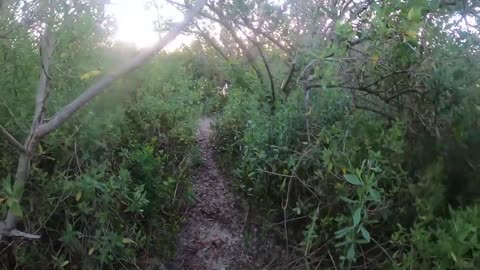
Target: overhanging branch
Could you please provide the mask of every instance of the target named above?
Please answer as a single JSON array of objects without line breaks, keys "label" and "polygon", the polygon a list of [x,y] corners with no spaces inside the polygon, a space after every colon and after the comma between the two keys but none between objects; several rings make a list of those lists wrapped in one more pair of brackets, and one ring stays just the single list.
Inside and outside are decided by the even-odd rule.
[{"label": "overhanging branch", "polygon": [[185,17],[183,21],[172,28],[163,38],[159,40],[155,46],[140,53],[131,61],[118,68],[109,74],[102,78],[96,83],[89,88],[82,94],[69,104],[64,107],[57,113],[53,117],[50,121],[39,126],[35,133],[36,137],[40,138],[47,135],[62,125],[86,104],[106,89],[116,80],[122,76],[138,68],[146,62],[151,59],[154,54],[161,50],[177,36],[193,19],[200,11],[206,3],[206,0],[198,0],[196,4]]}]

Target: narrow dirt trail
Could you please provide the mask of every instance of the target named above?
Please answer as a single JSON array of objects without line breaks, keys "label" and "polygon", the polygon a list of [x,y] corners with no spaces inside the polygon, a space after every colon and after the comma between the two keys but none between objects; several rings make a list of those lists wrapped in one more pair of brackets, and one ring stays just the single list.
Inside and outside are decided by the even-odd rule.
[{"label": "narrow dirt trail", "polygon": [[209,269],[249,269],[249,258],[244,246],[242,231],[243,223],[243,215],[235,204],[235,198],[228,182],[222,175],[215,162],[213,146],[211,140],[211,127],[212,119],[203,117],[200,122],[197,138],[201,150],[202,162],[194,177],[193,189],[195,196],[195,204],[188,210],[186,224],[180,236],[178,254],[176,261],[176,269],[193,269],[198,270]]}]

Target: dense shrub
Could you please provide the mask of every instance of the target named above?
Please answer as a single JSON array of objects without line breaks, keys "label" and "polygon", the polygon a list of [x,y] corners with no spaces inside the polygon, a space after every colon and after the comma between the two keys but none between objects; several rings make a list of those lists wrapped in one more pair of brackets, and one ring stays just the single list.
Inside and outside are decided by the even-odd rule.
[{"label": "dense shrub", "polygon": [[[150,64],[115,84],[109,92],[92,103],[65,126],[55,132],[41,142],[32,167],[31,180],[25,188],[24,200],[19,205],[14,199],[16,194],[11,185],[16,162],[15,152],[6,141],[0,141],[0,170],[3,180],[0,196],[0,215],[4,216],[8,208],[13,207],[26,218],[20,229],[42,235],[41,241],[35,242],[16,240],[7,246],[2,246],[0,261],[4,268],[45,269],[57,268],[108,269],[139,267],[146,267],[148,262],[172,257],[175,253],[176,235],[179,231],[184,208],[192,196],[189,181],[191,168],[196,162],[195,134],[202,89],[187,74],[188,55],[180,53],[157,56]],[[24,66],[16,65],[12,77],[2,78],[8,87],[2,89],[5,93],[0,115],[0,122],[18,138],[24,137],[23,128],[28,126],[33,97],[34,86],[23,86],[16,96],[10,94],[19,86],[10,84],[20,76],[35,81],[39,72],[35,66],[37,55],[22,54]],[[55,90],[49,100],[50,109],[56,110],[81,92],[95,78],[95,73],[87,72],[81,76],[70,77],[58,71],[52,71],[52,76],[60,79],[52,81]],[[83,51],[79,49],[70,53],[84,54],[79,56],[83,61],[74,66],[68,62],[70,73],[75,69],[94,69],[98,59],[102,59],[105,70],[119,62],[116,54],[111,55],[97,51]],[[30,52],[32,47],[13,47],[8,53]],[[117,47],[111,49],[134,55],[134,49]],[[57,50],[60,59],[65,59],[66,55],[62,56],[62,42]]]},{"label": "dense shrub", "polygon": [[[253,215],[260,215],[271,223],[261,225],[274,230],[283,238],[290,263],[286,268],[309,269],[316,268],[473,269],[480,263],[478,242],[480,153],[479,11],[478,1],[429,1],[423,0],[359,1],[263,1],[247,0],[243,1],[209,1],[202,13],[211,23],[199,20],[189,30],[200,37],[188,47],[175,52],[158,54],[149,64],[116,82],[107,93],[88,105],[65,125],[40,141],[34,152],[30,181],[25,187],[12,186],[18,155],[9,143],[0,140],[0,216],[9,210],[24,218],[18,229],[43,235],[37,242],[10,239],[1,245],[0,262],[4,268],[79,268],[92,269],[145,268],[151,259],[172,257],[183,208],[193,195],[188,184],[191,170],[198,160],[194,142],[196,121],[201,114],[216,114],[215,141],[225,166],[233,171],[235,188],[249,198]],[[43,2],[21,0],[0,4],[0,39],[1,67],[0,124],[16,138],[26,139],[34,108],[34,92],[42,68],[36,46],[49,30],[57,34],[49,72],[50,83],[45,115],[49,118],[85,90],[96,78],[138,53],[128,46],[111,44],[111,22],[105,14],[104,0]],[[219,90],[227,81],[231,84],[226,94],[220,95]]]},{"label": "dense shrub", "polygon": [[[419,3],[406,6],[393,2],[374,7],[389,16],[374,18],[380,20],[366,33],[369,41],[352,50],[341,40],[350,40],[355,34],[349,24],[337,24],[339,43],[334,42],[327,48],[313,44],[306,51],[329,56],[324,58],[308,53],[297,55],[302,70],[290,92],[278,100],[274,111],[270,110],[263,98],[265,88],[258,88],[253,95],[230,95],[216,126],[217,142],[222,154],[236,160],[233,166],[238,188],[250,198],[250,202],[255,209],[261,208],[281,237],[288,239],[289,249],[296,257],[290,267],[313,268],[342,267],[467,269],[477,264],[478,242],[475,221],[478,217],[478,143],[475,135],[479,131],[478,118],[478,79],[466,80],[474,77],[480,66],[470,59],[478,59],[478,41],[467,31],[437,22],[420,22],[412,17]],[[423,42],[431,44],[428,49],[420,46],[412,34],[403,34],[403,40],[391,36],[418,27],[427,33]],[[456,35],[463,35],[464,40],[449,41]],[[315,81],[315,87],[309,88],[310,81]],[[302,78],[302,73],[312,74],[307,78]]]}]

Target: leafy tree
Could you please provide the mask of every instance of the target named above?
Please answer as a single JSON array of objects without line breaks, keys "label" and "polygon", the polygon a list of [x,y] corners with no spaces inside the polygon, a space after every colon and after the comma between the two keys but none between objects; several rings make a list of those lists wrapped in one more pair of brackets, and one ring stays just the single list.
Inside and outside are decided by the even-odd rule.
[{"label": "leafy tree", "polygon": [[[239,188],[252,198],[252,204],[263,206],[274,224],[281,224],[286,249],[304,258],[293,266],[301,268],[309,267],[362,266],[384,268],[387,264],[405,268],[414,267],[421,261],[424,266],[441,268],[468,267],[475,257],[473,248],[469,252],[452,250],[453,254],[462,253],[462,260],[456,254],[440,264],[426,254],[424,248],[434,250],[434,238],[450,229],[443,227],[428,239],[415,237],[442,220],[449,222],[451,212],[447,208],[472,207],[479,196],[476,191],[476,142],[467,136],[478,131],[478,125],[469,120],[473,115],[478,89],[478,11],[480,7],[474,1],[284,1],[280,4],[263,1],[223,1],[209,4],[201,14],[233,35],[242,33],[245,60],[251,59],[245,51],[259,43],[265,46],[267,57],[254,57],[257,66],[266,59],[266,66],[278,66],[274,59],[281,59],[287,64],[273,73],[275,93],[279,92],[274,114],[265,112],[264,103],[273,101],[273,95],[264,100],[265,85],[253,96],[231,95],[217,126],[217,140],[226,154],[237,158],[236,174],[240,181]],[[391,241],[401,227],[402,242]],[[297,227],[305,228],[304,234],[299,238]],[[265,67],[261,78],[269,78]]]}]

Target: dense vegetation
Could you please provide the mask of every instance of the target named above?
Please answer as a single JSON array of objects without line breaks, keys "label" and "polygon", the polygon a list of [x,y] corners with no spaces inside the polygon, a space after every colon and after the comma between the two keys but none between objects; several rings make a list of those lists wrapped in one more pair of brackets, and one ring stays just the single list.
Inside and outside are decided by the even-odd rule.
[{"label": "dense vegetation", "polygon": [[[117,81],[106,94],[91,103],[65,125],[42,140],[35,149],[29,182],[24,187],[24,199],[20,201],[22,190],[13,184],[18,154],[3,137],[0,143],[0,173],[2,177],[0,213],[3,218],[9,209],[24,220],[18,229],[43,236],[38,242],[20,239],[1,246],[0,264],[2,269],[80,268],[85,269],[115,269],[135,266],[145,268],[149,261],[171,257],[175,251],[175,242],[185,205],[191,198],[189,175],[196,158],[195,137],[196,125],[202,97],[202,85],[196,83],[191,76],[189,54],[181,52],[158,55],[139,70]],[[51,116],[60,108],[82,93],[91,82],[136,55],[136,49],[120,45],[110,45],[107,21],[103,3],[94,1],[72,2],[59,1],[50,6],[52,16],[38,20],[49,19],[55,34],[55,45],[48,74],[50,92],[45,106],[47,115]],[[42,26],[32,24],[27,28],[17,24],[26,22],[10,21],[8,36],[0,40],[2,60],[0,124],[16,138],[24,138],[28,133],[34,106],[36,86],[41,69],[36,42],[36,34]],[[2,8],[6,21],[21,9],[31,13],[25,19],[41,14],[46,8],[27,1],[21,1]]]},{"label": "dense vegetation", "polygon": [[[353,1],[288,1],[282,7],[255,1],[209,7],[208,17],[217,17],[227,31],[231,23],[248,35],[253,52],[265,58],[255,56],[250,64],[257,65],[264,83],[260,91],[235,84],[217,124],[217,141],[227,156],[235,157],[234,174],[238,180],[237,185],[251,200],[252,210],[263,206],[263,213],[271,223],[265,223],[265,227],[278,231],[288,247],[291,258],[289,268],[312,269],[365,267],[382,269],[391,266],[408,269],[470,269],[479,265],[478,214],[478,135],[479,68],[478,3],[474,1]],[[290,69],[278,70],[286,60]]]},{"label": "dense vegetation", "polygon": [[[0,140],[0,214],[3,220],[8,211],[21,220],[16,229],[42,238],[4,237],[0,246],[0,264],[6,269],[89,269],[146,268],[155,259],[167,260],[174,255],[176,234],[180,231],[183,211],[194,195],[190,190],[190,176],[196,163],[195,128],[201,113],[216,114],[215,140],[226,169],[231,170],[237,190],[249,199],[251,219],[277,234],[288,256],[288,269],[396,268],[401,269],[475,269],[480,263],[479,221],[480,171],[480,104],[480,4],[473,0],[364,0],[210,1],[185,32],[198,37],[191,45],[171,53],[158,53],[144,66],[114,82],[109,91],[89,103],[63,125],[35,144],[30,144],[32,116],[39,115],[46,124],[64,106],[81,94],[91,83],[137,54],[137,50],[111,42],[112,23],[104,11],[105,0],[0,1],[0,39],[1,65],[0,128],[33,147],[28,183],[18,186],[18,155],[25,151],[12,140]],[[51,89],[38,115],[36,108],[37,85]],[[191,2],[168,2],[181,10],[191,9]]]}]

